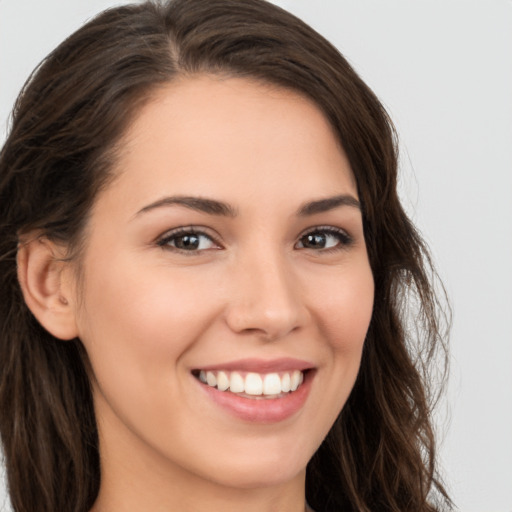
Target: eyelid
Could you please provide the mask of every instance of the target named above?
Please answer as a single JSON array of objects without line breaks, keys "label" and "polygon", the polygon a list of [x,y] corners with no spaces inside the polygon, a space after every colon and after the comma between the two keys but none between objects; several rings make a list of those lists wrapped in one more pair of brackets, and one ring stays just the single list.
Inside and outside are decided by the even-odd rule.
[{"label": "eyelid", "polygon": [[219,237],[211,233],[211,229],[201,226],[196,226],[193,225],[189,226],[182,226],[168,230],[155,239],[155,244],[162,248],[166,248],[187,254],[188,255],[201,253],[206,249],[194,251],[187,251],[168,245],[170,240],[181,235],[201,235],[210,239],[218,248],[222,248],[222,244],[218,240]]},{"label": "eyelid", "polygon": [[316,251],[326,252],[340,250],[344,249],[350,246],[354,243],[354,238],[345,229],[330,225],[322,225],[309,228],[303,231],[299,236],[296,245],[300,242],[302,238],[310,234],[317,233],[321,233],[338,236],[340,243],[334,247],[321,249],[316,249]]},{"label": "eyelid", "polygon": [[[155,243],[159,247],[183,253],[187,253],[187,255],[198,254],[212,249],[184,250],[168,244],[172,239],[181,235],[199,235],[207,237],[219,249],[223,248],[218,236],[212,233],[210,228],[203,226],[197,226],[192,225],[188,226],[182,226],[168,230],[156,238]],[[354,239],[345,229],[330,225],[322,225],[318,226],[313,226],[301,232],[295,245],[295,247],[301,242],[302,238],[310,234],[319,233],[336,236],[340,241],[335,247],[314,249],[306,247],[299,247],[299,249],[309,249],[321,252],[335,251],[345,249],[354,243]]]}]

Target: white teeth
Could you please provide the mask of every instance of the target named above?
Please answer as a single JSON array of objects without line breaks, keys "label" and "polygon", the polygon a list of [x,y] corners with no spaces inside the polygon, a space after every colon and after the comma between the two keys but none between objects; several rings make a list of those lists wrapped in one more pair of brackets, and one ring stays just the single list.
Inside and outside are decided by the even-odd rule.
[{"label": "white teeth", "polygon": [[232,372],[230,378],[230,391],[234,393],[243,393],[245,388],[244,380],[240,374],[236,372]]},{"label": "white teeth", "polygon": [[268,395],[276,395],[282,392],[282,388],[281,381],[277,373],[266,374],[263,381],[263,394]]},{"label": "white teeth", "polygon": [[263,383],[262,379],[260,375],[256,373],[247,373],[245,380],[245,393],[251,395],[259,395],[263,394]]},{"label": "white teeth", "polygon": [[301,383],[301,380],[302,374],[300,371],[296,370],[292,373],[291,378],[291,391],[295,391]]},{"label": "white teeth", "polygon": [[275,396],[288,393],[297,390],[304,380],[304,373],[298,369],[291,372],[261,374],[253,372],[246,373],[245,377],[240,372],[212,371],[207,371],[201,370],[198,376],[200,381],[221,391],[229,391],[233,393],[242,393],[253,396]]},{"label": "white teeth", "polygon": [[224,391],[228,389],[230,385],[230,381],[226,373],[222,371],[220,371],[217,376],[217,387],[220,391]]},{"label": "white teeth", "polygon": [[289,373],[285,373],[282,378],[281,380],[281,384],[282,392],[288,393],[291,389],[291,378]]},{"label": "white teeth", "polygon": [[209,370],[206,374],[207,384],[212,387],[215,387],[217,384],[217,379],[214,373],[210,371]]}]

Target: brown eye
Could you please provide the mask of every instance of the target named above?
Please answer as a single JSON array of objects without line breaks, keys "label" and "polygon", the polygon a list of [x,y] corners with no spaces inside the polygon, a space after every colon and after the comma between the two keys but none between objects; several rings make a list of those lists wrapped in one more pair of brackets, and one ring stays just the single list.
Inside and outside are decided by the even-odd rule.
[{"label": "brown eye", "polygon": [[300,238],[297,244],[297,248],[301,248],[317,250],[334,249],[344,247],[350,244],[352,240],[344,231],[331,228],[329,229],[317,229],[307,233]]},{"label": "brown eye", "polygon": [[195,234],[189,235],[181,235],[174,238],[173,243],[174,241],[174,246],[180,249],[187,250],[198,250],[201,245],[201,237]]},{"label": "brown eye", "polygon": [[[302,247],[306,248],[317,249],[322,249],[326,247],[328,242],[328,236],[324,234],[318,233],[314,233],[306,235],[301,239]],[[334,240],[335,246],[338,240]]]},{"label": "brown eye", "polygon": [[179,230],[181,231],[168,233],[162,239],[158,241],[158,245],[165,248],[177,249],[182,251],[193,252],[197,252],[218,247],[211,237],[204,233],[188,230]]}]

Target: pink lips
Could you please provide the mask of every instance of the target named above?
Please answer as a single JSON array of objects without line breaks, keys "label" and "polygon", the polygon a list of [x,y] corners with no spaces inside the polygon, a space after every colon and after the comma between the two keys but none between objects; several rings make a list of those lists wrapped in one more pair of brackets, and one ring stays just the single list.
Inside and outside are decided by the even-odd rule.
[{"label": "pink lips", "polygon": [[252,359],[243,359],[210,366],[201,367],[200,369],[207,371],[219,371],[219,370],[252,372],[261,373],[280,372],[298,370],[304,371],[305,370],[311,369],[315,366],[307,361],[291,358],[282,358],[273,360],[269,360],[250,358]]},{"label": "pink lips", "polygon": [[299,370],[304,372],[304,381],[296,391],[290,392],[279,398],[249,398],[227,391],[220,391],[197,380],[198,384],[212,401],[230,414],[245,421],[252,422],[270,423],[282,421],[292,416],[300,410],[307,399],[315,372],[312,364],[306,361],[290,358],[283,358],[273,360],[251,359],[245,359],[200,368],[206,371],[218,371],[222,370],[231,371],[265,373]]}]

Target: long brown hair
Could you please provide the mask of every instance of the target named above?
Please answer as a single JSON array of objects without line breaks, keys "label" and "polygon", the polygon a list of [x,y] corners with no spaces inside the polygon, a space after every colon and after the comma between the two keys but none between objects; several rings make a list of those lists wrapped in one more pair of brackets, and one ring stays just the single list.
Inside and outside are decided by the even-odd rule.
[{"label": "long brown hair", "polygon": [[307,500],[318,511],[435,511],[451,504],[437,474],[431,411],[437,396],[431,384],[442,384],[446,359],[444,339],[446,322],[433,289],[434,272],[424,243],[403,211],[397,195],[397,145],[394,130],[383,106],[337,50],[306,24],[285,11],[262,0],[172,0],[168,2],[153,1],[106,10],[75,33],[46,58],[25,85],[14,107],[11,131],[0,155],[0,424],[11,501],[16,512],[88,511],[95,501],[100,483],[98,439],[87,369],[87,356],[79,339],[62,343],[39,325],[24,303],[16,273],[16,256],[20,233],[36,230],[69,247],[71,256],[79,254],[90,209],[99,190],[107,184],[121,136],[154,89],[181,76],[208,73],[247,77],[295,90],[312,99],[329,119],[347,155],[356,178],[363,211],[365,237],[375,282],[374,310],[365,345],[360,372],[350,398],[307,469]]}]

